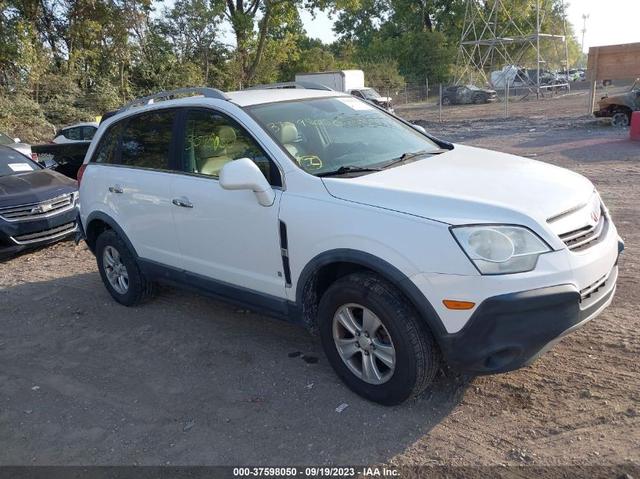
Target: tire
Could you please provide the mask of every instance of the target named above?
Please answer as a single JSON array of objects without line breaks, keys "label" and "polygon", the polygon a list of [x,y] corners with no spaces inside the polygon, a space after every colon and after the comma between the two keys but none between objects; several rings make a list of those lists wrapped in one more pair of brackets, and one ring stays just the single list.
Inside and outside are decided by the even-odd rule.
[{"label": "tire", "polygon": [[[126,306],[133,306],[141,303],[150,298],[155,290],[155,284],[147,280],[138,265],[133,253],[122,239],[115,231],[107,229],[97,237],[95,251],[99,273],[105,286],[111,295],[117,302]],[[126,289],[120,281],[112,282],[108,276],[114,272],[114,265],[109,263],[117,256],[127,278]]]},{"label": "tire", "polygon": [[611,122],[614,127],[618,127],[623,128],[628,127],[630,124],[631,116],[631,112],[617,111],[612,115]]},{"label": "tire", "polygon": [[450,98],[445,96],[445,97],[442,98],[442,105],[451,105],[452,103],[451,99]]},{"label": "tire", "polygon": [[474,97],[473,102],[475,104],[479,104],[486,103],[486,98],[480,95],[478,95]]},{"label": "tire", "polygon": [[[338,375],[349,388],[366,399],[385,405],[395,405],[419,394],[431,383],[440,366],[440,354],[432,335],[414,308],[394,286],[375,274],[362,272],[351,274],[335,281],[322,296],[318,310],[318,327],[324,351],[330,363]],[[351,308],[351,317],[361,324],[360,334],[352,335],[357,338],[353,346],[351,333],[344,327],[345,309]],[[371,319],[371,312],[382,326],[377,328],[375,336],[365,335],[365,314]],[[374,370],[381,374],[381,379],[374,374],[365,380],[365,360],[375,363]],[[394,365],[390,368],[378,358],[386,357],[390,345],[393,351]],[[337,341],[341,341],[343,350],[349,350],[346,354],[339,352]],[[358,307],[366,308],[370,313],[364,312],[358,317]],[[353,350],[355,351],[349,360],[343,358]]]}]

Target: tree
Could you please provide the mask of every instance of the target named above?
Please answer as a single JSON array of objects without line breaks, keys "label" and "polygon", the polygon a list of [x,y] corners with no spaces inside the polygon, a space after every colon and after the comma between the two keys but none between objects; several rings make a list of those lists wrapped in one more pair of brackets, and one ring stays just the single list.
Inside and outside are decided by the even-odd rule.
[{"label": "tree", "polygon": [[211,78],[212,70],[219,70],[216,66],[224,62],[226,50],[218,40],[217,36],[224,11],[224,4],[218,0],[178,0],[171,10],[165,10],[164,19],[159,21],[159,33],[168,39],[179,62],[184,63],[192,62],[197,65],[201,65],[203,82],[206,86],[213,84],[220,87],[222,83],[218,78]]}]

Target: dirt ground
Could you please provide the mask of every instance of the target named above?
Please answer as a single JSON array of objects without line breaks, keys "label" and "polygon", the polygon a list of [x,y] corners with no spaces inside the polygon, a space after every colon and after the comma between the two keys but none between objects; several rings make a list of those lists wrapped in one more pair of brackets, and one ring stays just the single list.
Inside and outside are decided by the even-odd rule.
[{"label": "dirt ground", "polygon": [[[640,321],[636,309],[640,286],[640,143],[629,142],[627,133],[585,116],[586,91],[550,100],[512,104],[510,120],[499,119],[502,104],[447,107],[446,121],[439,124],[435,106],[408,105],[398,113],[421,123],[441,138],[526,156],[570,168],[590,178],[596,184],[626,242],[616,299],[601,316],[565,339],[531,366],[510,374],[473,378],[443,374],[421,398],[398,407],[386,408],[361,400],[339,382],[322,354],[318,340],[297,327],[189,293],[165,287],[158,298],[143,307],[128,309],[114,303],[100,282],[93,257],[85,246],[64,243],[22,256],[0,265],[0,464],[141,464],[146,465],[297,464],[494,465],[593,465],[640,464]],[[335,409],[344,402],[349,406],[338,414]]]}]

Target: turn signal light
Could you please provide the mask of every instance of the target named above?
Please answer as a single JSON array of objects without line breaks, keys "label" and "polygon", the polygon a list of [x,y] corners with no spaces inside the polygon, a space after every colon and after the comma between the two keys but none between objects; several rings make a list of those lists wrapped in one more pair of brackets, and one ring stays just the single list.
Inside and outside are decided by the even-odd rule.
[{"label": "turn signal light", "polygon": [[444,299],[443,303],[445,307],[451,310],[467,310],[471,309],[475,306],[474,302]]}]

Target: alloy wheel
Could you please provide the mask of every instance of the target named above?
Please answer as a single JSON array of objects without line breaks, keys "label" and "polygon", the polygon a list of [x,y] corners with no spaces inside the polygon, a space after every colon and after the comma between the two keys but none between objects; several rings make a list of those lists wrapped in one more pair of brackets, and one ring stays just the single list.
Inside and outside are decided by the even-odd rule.
[{"label": "alloy wheel", "polygon": [[103,267],[108,280],[110,284],[117,293],[122,294],[126,294],[129,287],[129,278],[127,268],[123,263],[117,249],[109,245],[103,249]]},{"label": "alloy wheel", "polygon": [[621,112],[616,112],[612,117],[611,122],[613,126],[618,127],[625,127],[629,126],[629,117],[627,113]]},{"label": "alloy wheel", "polygon": [[375,313],[363,306],[355,303],[350,303],[339,307],[334,316],[332,329],[334,342],[340,358],[354,375],[367,383],[377,385],[385,383],[393,376],[396,362],[396,352],[390,335],[387,329]]}]

